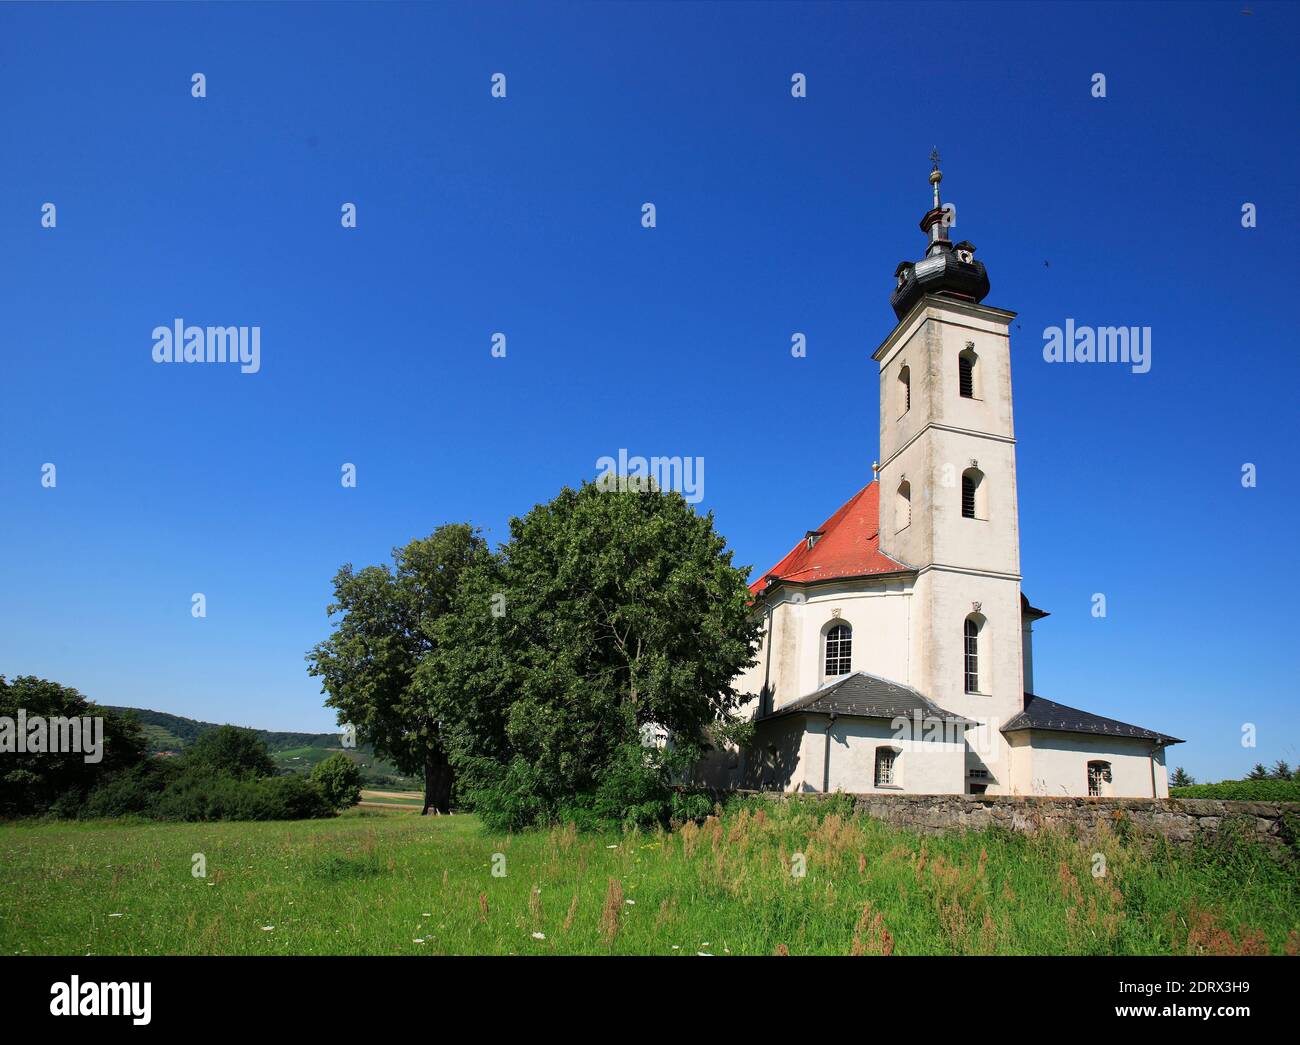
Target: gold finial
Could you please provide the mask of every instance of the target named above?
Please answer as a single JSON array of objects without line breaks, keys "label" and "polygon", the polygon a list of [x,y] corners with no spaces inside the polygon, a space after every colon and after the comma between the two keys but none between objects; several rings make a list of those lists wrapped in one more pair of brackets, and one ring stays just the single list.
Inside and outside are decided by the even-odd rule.
[{"label": "gold finial", "polygon": [[937,147],[933,147],[930,157],[933,167],[932,171],[929,177],[929,182],[933,187],[934,209],[940,208],[940,192],[939,185],[942,180],[943,175],[939,168],[940,156]]}]

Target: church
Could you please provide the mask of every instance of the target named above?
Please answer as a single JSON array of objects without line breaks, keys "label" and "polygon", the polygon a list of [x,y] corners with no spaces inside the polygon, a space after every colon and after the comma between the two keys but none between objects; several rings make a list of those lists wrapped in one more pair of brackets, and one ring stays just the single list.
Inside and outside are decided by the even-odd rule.
[{"label": "church", "polygon": [[879,366],[880,456],[873,479],[752,583],[753,607],[766,626],[756,664],[735,681],[754,723],[753,743],[714,762],[706,773],[716,784],[752,789],[821,792],[1167,798],[1166,749],[1176,737],[1064,705],[1034,692],[1033,629],[1049,613],[1034,606],[1021,589],[1009,326],[1016,314],[983,304],[990,280],[970,241],[950,243],[937,154],[930,177],[934,204],[920,222],[928,241],[923,259],[898,264],[891,304],[898,322],[872,355]]}]

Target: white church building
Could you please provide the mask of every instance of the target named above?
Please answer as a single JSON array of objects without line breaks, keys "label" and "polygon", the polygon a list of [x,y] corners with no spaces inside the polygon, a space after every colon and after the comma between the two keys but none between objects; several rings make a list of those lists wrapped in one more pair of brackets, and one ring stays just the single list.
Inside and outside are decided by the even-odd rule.
[{"label": "white church building", "polygon": [[899,264],[891,302],[898,322],[872,356],[879,365],[880,457],[876,477],[753,583],[754,608],[766,621],[757,663],[736,681],[756,724],[753,744],[711,765],[713,781],[746,788],[817,792],[1168,797],[1165,747],[1182,742],[1172,736],[1056,703],[1033,691],[1033,626],[1049,614],[1033,606],[1021,590],[1009,327],[1016,314],[982,304],[990,284],[970,242],[949,243],[937,164],[930,176],[934,204],[920,223],[929,241],[923,260]]}]

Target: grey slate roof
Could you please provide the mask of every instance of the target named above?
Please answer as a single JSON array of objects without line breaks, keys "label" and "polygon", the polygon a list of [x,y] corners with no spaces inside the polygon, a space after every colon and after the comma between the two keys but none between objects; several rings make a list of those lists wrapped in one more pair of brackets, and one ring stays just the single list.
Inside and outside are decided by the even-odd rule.
[{"label": "grey slate roof", "polygon": [[1001,729],[1003,733],[1034,729],[1145,739],[1165,745],[1183,743],[1180,739],[1140,727],[1073,708],[1026,692],[1024,709],[1008,721]]},{"label": "grey slate roof", "polygon": [[901,716],[911,717],[918,713],[925,718],[932,718],[963,726],[975,726],[975,722],[940,708],[911,687],[859,671],[819,689],[808,695],[786,704],[763,716],[763,720],[799,713],[835,714],[839,716],[892,719]]}]

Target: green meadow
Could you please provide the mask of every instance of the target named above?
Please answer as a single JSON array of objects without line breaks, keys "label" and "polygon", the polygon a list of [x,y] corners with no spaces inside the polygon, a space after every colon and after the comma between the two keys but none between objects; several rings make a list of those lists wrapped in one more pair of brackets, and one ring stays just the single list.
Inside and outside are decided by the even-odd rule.
[{"label": "green meadow", "polygon": [[[581,834],[569,827],[507,836],[487,832],[472,816],[422,817],[399,811],[356,809],[334,820],[260,823],[25,822],[0,824],[0,953],[13,954],[891,954],[1098,954],[1295,953],[1300,947],[1300,885],[1295,866],[1248,843],[1179,852],[1108,833],[1088,838],[997,833],[925,836],[837,812],[833,804],[751,802],[671,833]],[[207,876],[194,876],[199,853]]]}]

